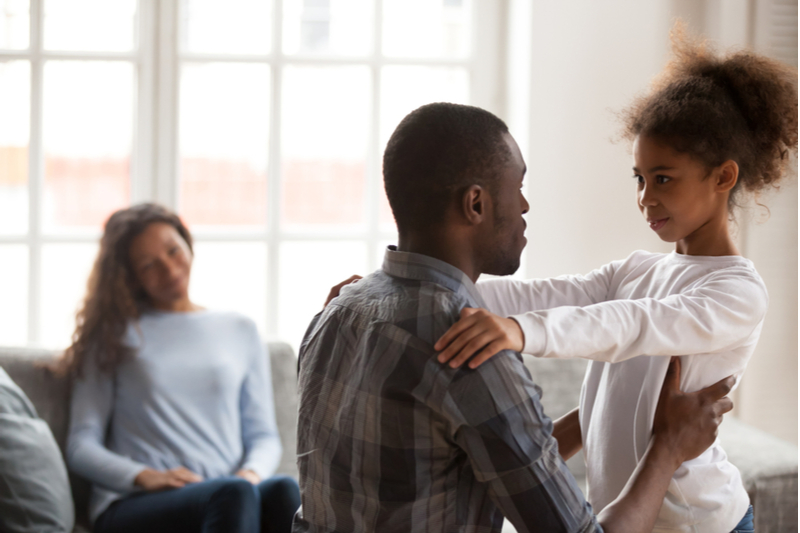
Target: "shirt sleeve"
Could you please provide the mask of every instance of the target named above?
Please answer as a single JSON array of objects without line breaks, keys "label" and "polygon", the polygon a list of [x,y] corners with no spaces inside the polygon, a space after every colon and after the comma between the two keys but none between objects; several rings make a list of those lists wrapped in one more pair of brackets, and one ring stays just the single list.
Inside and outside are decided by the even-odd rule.
[{"label": "shirt sleeve", "polygon": [[250,366],[243,384],[240,401],[244,455],[241,468],[255,472],[262,480],[271,476],[276,470],[280,460],[282,449],[275,416],[274,401],[269,356],[253,324],[251,325]]},{"label": "shirt sleeve", "polygon": [[597,522],[590,505],[585,500],[572,475],[558,452],[558,443],[552,435],[553,423],[544,413],[540,401],[541,390],[534,384],[517,353],[506,351],[498,354],[475,370],[462,370],[450,385],[443,410],[454,426],[454,441],[467,455],[477,480],[489,485],[489,494],[495,504],[519,532],[569,531],[574,532],[601,532],[602,528]]},{"label": "shirt sleeve", "polygon": [[490,312],[503,316],[510,316],[532,311],[568,306],[585,306],[604,301],[608,298],[609,290],[613,276],[620,263],[615,261],[585,275],[570,275],[544,279],[522,280],[507,278],[498,278],[480,282],[476,286]]},{"label": "shirt sleeve", "polygon": [[121,493],[135,491],[134,480],[147,466],[111,451],[104,445],[106,432],[114,405],[114,381],[111,375],[100,372],[94,364],[86,363],[84,376],[74,382],[70,409],[70,425],[67,442],[66,456],[67,464],[71,470],[92,482]]},{"label": "shirt sleeve", "polygon": [[568,358],[584,358],[604,362],[620,362],[639,355],[665,356],[721,352],[735,348],[745,341],[762,322],[767,310],[768,300],[765,287],[759,280],[736,271],[722,271],[711,274],[689,290],[660,299],[651,298],[612,300],[583,307],[569,306],[515,315],[512,317],[520,324],[525,336],[524,352],[541,357]]}]

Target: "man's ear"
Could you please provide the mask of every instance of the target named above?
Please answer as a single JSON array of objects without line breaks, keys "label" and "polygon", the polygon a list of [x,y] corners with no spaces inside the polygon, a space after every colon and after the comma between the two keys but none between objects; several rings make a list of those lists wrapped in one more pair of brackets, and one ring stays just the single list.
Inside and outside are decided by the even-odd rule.
[{"label": "man's ear", "polygon": [[716,179],[716,190],[719,192],[726,192],[732,190],[738,180],[739,168],[737,163],[733,160],[727,160],[718,167],[717,166]]},{"label": "man's ear", "polygon": [[463,216],[470,225],[475,225],[479,224],[484,220],[489,200],[487,191],[477,184],[473,184],[462,194],[461,201],[461,211]]}]

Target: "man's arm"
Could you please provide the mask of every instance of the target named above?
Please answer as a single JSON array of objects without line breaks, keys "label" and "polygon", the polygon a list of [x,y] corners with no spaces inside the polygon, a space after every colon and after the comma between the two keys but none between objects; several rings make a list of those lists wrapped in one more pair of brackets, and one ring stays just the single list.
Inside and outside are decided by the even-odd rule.
[{"label": "man's arm", "polygon": [[598,518],[603,525],[607,533],[651,531],[656,519],[673,474],[682,463],[698,456],[714,442],[723,414],[731,410],[734,405],[727,396],[734,383],[733,377],[728,377],[709,387],[693,393],[680,392],[680,358],[674,357],[671,362],[661,393],[654,422],[654,433],[646,453],[618,498],[602,511]]},{"label": "man's arm", "polygon": [[517,355],[505,352],[474,371],[463,371],[462,379],[454,380],[447,415],[458,425],[454,440],[467,453],[477,480],[489,484],[492,500],[519,531],[551,531],[554,523],[570,531],[596,531],[600,525],[608,532],[622,533],[651,531],[672,476],[681,463],[698,455],[713,443],[721,416],[733,406],[728,399],[720,400],[732,387],[732,377],[696,393],[684,394],[678,388],[680,376],[679,362],[672,363],[657,409],[653,440],[639,467],[621,496],[597,518],[593,516],[590,505],[585,501],[572,476],[558,453],[552,423],[542,410],[538,392]]},{"label": "man's arm", "polygon": [[558,419],[554,422],[552,435],[557,440],[559,447],[559,453],[565,461],[569,459],[581,450],[583,446],[579,417],[579,408],[577,407],[571,411]]}]

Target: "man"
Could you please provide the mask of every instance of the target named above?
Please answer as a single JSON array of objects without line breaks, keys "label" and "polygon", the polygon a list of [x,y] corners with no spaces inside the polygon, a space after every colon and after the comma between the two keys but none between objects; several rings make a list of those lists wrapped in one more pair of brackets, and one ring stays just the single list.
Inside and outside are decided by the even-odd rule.
[{"label": "man", "polygon": [[505,351],[474,370],[451,368],[438,362],[433,345],[458,318],[462,308],[484,306],[473,284],[481,273],[505,275],[515,272],[525,243],[523,215],[530,207],[520,191],[526,168],[517,146],[502,120],[479,108],[440,103],[420,107],[405,118],[394,132],[384,155],[384,177],[387,194],[398,228],[400,245],[387,251],[382,269],[347,288],[311,324],[300,349],[298,452],[302,505],[294,524],[294,532],[500,531],[505,516],[521,531],[650,531],[672,475],[680,463],[696,456],[712,443],[721,415],[733,406],[725,396],[733,381],[728,379],[696,394],[682,394],[678,389],[679,367],[672,366],[658,407],[654,437],[636,473],[619,499],[595,518],[558,452],[558,429],[542,411],[539,387],[533,383],[518,353]]}]

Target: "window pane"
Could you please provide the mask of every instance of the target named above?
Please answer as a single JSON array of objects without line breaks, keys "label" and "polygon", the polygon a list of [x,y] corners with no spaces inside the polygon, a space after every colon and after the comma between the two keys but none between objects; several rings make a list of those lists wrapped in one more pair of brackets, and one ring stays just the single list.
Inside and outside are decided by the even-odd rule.
[{"label": "window pane", "polygon": [[283,7],[284,22],[283,29],[283,51],[287,54],[312,54],[365,55],[371,51],[373,34],[373,2],[369,0],[285,0]]},{"label": "window pane", "polygon": [[89,275],[98,251],[98,244],[50,244],[42,246],[42,275],[40,309],[41,342],[46,346],[56,348],[64,348],[69,345],[72,334],[75,328],[75,315],[86,294],[86,288]]},{"label": "window pane", "polygon": [[[387,66],[382,69],[381,75],[380,136],[381,155],[389,138],[401,120],[409,113],[422,105],[434,102],[450,102],[462,104],[469,104],[469,75],[466,69],[458,68],[415,66]],[[394,219],[382,188],[381,199],[379,208],[381,230],[392,231],[395,227]]]},{"label": "window pane", "polygon": [[345,67],[286,67],[284,71],[282,119],[282,222],[291,229],[314,227],[320,229],[359,225],[364,222],[364,189],[370,102],[370,80],[368,68],[359,66]]},{"label": "window pane", "polygon": [[218,0],[182,0],[180,17],[181,23],[181,46],[183,51],[197,53],[265,54],[270,51],[271,35],[271,16],[272,2],[264,0],[227,0],[223,2]]},{"label": "window pane", "polygon": [[9,49],[24,49],[29,47],[29,0],[0,0],[0,48]]},{"label": "window pane", "polygon": [[270,70],[265,64],[185,64],[182,69],[180,99],[180,212],[187,222],[197,225],[212,226],[248,226],[263,230],[267,212],[267,177],[270,87]]},{"label": "window pane", "polygon": [[28,230],[28,158],[30,99],[30,64],[26,61],[0,62],[0,234],[22,234]]},{"label": "window pane", "polygon": [[4,326],[0,327],[0,345],[25,345],[27,341],[27,321],[28,307],[27,302],[28,280],[28,247],[24,245],[0,245],[0,262],[3,274],[0,278],[0,323]]},{"label": "window pane", "polygon": [[135,48],[137,0],[44,0],[44,48],[54,50],[119,51],[129,51]]},{"label": "window pane", "polygon": [[314,315],[321,310],[331,287],[354,274],[366,275],[366,245],[360,242],[286,242],[281,245],[279,266],[280,284],[278,291],[279,302],[278,331],[279,338],[290,343],[296,354],[306,329]]},{"label": "window pane", "polygon": [[467,58],[470,52],[471,30],[470,32],[471,0],[383,0],[383,55],[395,57],[448,58]]},{"label": "window pane", "polygon": [[212,309],[233,310],[244,314],[253,319],[263,334],[266,323],[266,282],[267,252],[265,243],[219,243],[199,242],[194,245],[195,258],[192,267],[191,296],[194,303]]},{"label": "window pane", "polygon": [[71,228],[98,228],[111,212],[129,204],[130,160],[134,110],[134,77],[133,66],[126,62],[99,62],[61,61],[45,63],[44,72],[44,95],[43,128],[45,171],[43,216],[45,230],[50,231]]}]

